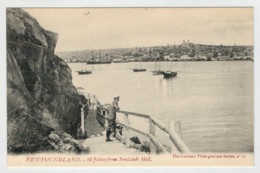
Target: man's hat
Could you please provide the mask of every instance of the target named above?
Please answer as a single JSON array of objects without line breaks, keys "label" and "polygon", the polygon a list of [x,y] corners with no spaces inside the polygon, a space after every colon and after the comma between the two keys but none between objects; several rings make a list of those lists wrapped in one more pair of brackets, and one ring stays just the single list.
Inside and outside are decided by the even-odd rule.
[{"label": "man's hat", "polygon": [[115,96],[112,98],[116,99],[114,98],[119,98],[121,96],[117,95],[113,95]]}]

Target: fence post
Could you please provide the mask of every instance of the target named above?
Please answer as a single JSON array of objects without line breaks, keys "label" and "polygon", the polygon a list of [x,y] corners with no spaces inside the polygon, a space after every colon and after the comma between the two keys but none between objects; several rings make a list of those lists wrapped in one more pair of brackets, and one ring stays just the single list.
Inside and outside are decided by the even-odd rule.
[{"label": "fence post", "polygon": [[[171,120],[172,121],[168,122],[168,130],[171,134],[175,132],[176,132],[175,121]],[[176,146],[172,141],[170,144],[171,152],[174,153],[179,153],[179,152]]]},{"label": "fence post", "polygon": [[82,107],[81,110],[81,125],[82,135],[84,138],[85,134],[85,129],[84,116],[84,107]]},{"label": "fence post", "polygon": [[176,133],[182,138],[181,128],[181,124],[180,121],[174,121],[174,125]]},{"label": "fence post", "polygon": [[93,109],[96,110],[97,108],[97,100],[94,94],[93,99],[94,97],[94,102]]},{"label": "fence post", "polygon": [[[125,129],[125,134],[124,132],[126,146],[129,147],[129,130],[126,126]],[[128,115],[126,112],[124,115],[124,124],[128,126],[129,124]]]},{"label": "fence post", "polygon": [[180,133],[180,122],[176,122],[172,120],[171,122],[170,120],[169,127],[169,132],[172,137],[172,138],[170,137],[171,140],[175,146],[176,147],[172,149],[174,150],[178,150],[176,151],[182,153],[186,153],[190,152],[189,148],[186,145],[181,138]]},{"label": "fence post", "polygon": [[[153,136],[155,137],[155,125],[152,119],[150,117],[149,120],[149,133]],[[157,148],[153,143],[150,138],[150,153],[154,153],[157,152]]]},{"label": "fence post", "polygon": [[[104,121],[106,129],[107,129],[108,125],[108,120],[106,118],[108,113],[106,109],[102,110],[104,109],[101,109],[102,114],[104,113],[102,112],[106,112],[104,114],[104,119],[105,123]],[[106,111],[104,111],[104,110],[105,110]]]}]

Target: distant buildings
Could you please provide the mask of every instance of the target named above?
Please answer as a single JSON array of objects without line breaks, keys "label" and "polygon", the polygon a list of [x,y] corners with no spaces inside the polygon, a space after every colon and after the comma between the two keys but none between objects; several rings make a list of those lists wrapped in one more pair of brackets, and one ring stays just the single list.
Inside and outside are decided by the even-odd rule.
[{"label": "distant buildings", "polygon": [[84,62],[92,60],[99,61],[129,62],[134,61],[222,61],[245,60],[254,60],[254,50],[253,46],[237,46],[235,43],[234,46],[214,45],[207,45],[197,44],[191,43],[188,39],[187,41],[183,40],[183,42],[179,45],[153,46],[155,47],[142,47],[130,48],[114,49],[92,50],[69,52],[56,53],[67,62]]},{"label": "distant buildings", "polygon": [[194,44],[189,42],[189,40],[187,40],[187,43],[184,39],[183,42],[181,45],[183,47],[189,48],[194,47]]}]

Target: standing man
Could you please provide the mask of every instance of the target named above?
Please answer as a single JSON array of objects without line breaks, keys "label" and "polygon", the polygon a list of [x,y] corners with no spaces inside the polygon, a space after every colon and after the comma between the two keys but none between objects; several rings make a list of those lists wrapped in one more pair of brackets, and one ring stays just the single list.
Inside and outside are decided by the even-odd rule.
[{"label": "standing man", "polygon": [[108,116],[107,117],[108,124],[107,127],[106,136],[106,140],[105,140],[106,142],[111,141],[110,136],[111,133],[114,132],[114,138],[116,134],[116,121],[115,123],[116,117],[116,112],[120,109],[118,105],[119,97],[120,99],[119,95],[115,95],[114,98],[114,99],[110,107]]}]

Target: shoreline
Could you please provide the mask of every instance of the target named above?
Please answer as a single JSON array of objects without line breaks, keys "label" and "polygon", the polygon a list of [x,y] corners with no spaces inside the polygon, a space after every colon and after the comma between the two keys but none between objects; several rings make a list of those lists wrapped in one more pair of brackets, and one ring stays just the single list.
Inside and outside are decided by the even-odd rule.
[{"label": "shoreline", "polygon": [[[127,63],[140,62],[144,62],[142,63],[149,62],[156,62],[154,63],[159,62],[178,62],[176,63],[181,62],[254,62],[254,60],[209,60],[211,61],[203,60],[188,60],[184,61],[139,61],[123,62],[113,62],[110,64],[122,64]],[[86,63],[86,61],[82,61],[80,62],[65,62],[68,63]],[[99,63],[101,64],[86,64],[89,65],[101,65],[104,63]],[[106,65],[108,65],[107,63]]]}]

